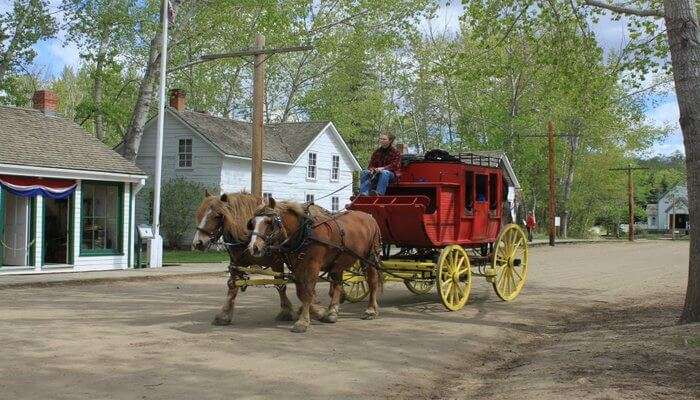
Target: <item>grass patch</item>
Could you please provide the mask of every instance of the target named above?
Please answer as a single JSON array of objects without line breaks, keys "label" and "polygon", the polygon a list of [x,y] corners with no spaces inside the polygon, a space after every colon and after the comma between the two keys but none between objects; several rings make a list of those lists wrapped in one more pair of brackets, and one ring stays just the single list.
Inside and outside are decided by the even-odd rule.
[{"label": "grass patch", "polygon": [[700,348],[700,336],[692,336],[686,340],[687,345],[691,348]]},{"label": "grass patch", "polygon": [[163,262],[167,264],[182,263],[212,263],[227,262],[229,259],[228,253],[221,251],[207,251],[203,252],[199,251],[179,250],[164,250],[163,258]]}]

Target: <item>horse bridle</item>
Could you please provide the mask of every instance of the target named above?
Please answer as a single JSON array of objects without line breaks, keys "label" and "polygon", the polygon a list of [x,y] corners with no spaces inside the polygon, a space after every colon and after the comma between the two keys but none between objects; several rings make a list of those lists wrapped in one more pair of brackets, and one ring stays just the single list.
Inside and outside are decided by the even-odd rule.
[{"label": "horse bridle", "polygon": [[266,245],[271,245],[272,240],[277,238],[280,234],[284,235],[283,241],[286,238],[287,234],[283,224],[282,218],[277,212],[272,211],[264,213],[260,214],[257,214],[256,217],[261,216],[273,219],[272,220],[272,226],[273,230],[271,234],[266,235],[262,233],[255,230],[252,231],[252,235],[256,235],[261,238]]},{"label": "horse bridle", "polygon": [[216,242],[221,236],[223,232],[223,222],[221,222],[219,226],[213,231],[209,231],[205,229],[199,227],[195,228],[200,232],[204,234],[209,237],[210,243]]}]

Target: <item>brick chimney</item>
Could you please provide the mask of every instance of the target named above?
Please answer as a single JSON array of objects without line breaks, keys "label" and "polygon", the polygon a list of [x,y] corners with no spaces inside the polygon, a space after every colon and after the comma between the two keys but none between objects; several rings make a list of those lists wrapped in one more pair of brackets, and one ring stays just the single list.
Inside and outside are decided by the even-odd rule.
[{"label": "brick chimney", "polygon": [[169,100],[170,106],[178,111],[184,111],[186,107],[186,96],[184,90],[180,89],[172,89],[170,92],[170,96]]},{"label": "brick chimney", "polygon": [[40,90],[35,92],[32,98],[32,107],[37,110],[38,110],[45,114],[50,115],[55,115],[58,101],[57,95],[53,92],[49,90]]}]

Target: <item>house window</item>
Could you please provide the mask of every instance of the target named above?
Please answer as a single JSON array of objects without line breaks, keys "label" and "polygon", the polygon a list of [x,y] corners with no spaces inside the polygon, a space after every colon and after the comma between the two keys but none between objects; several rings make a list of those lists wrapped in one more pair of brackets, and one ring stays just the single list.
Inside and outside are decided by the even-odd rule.
[{"label": "house window", "polygon": [[188,139],[179,139],[179,148],[178,152],[179,156],[179,168],[188,168],[192,167],[192,139],[190,138]]},{"label": "house window", "polygon": [[310,204],[313,203],[314,203],[314,195],[312,194],[307,194],[306,197],[306,202]]},{"label": "house window", "polygon": [[106,255],[122,253],[123,207],[123,189],[122,184],[91,182],[83,182],[81,188],[81,240],[80,251],[81,255]]},{"label": "house window", "polygon": [[331,211],[334,212],[338,212],[339,210],[339,198],[334,196],[334,197],[331,198]]},{"label": "house window", "polygon": [[270,198],[272,198],[272,193],[268,192],[264,192],[263,195],[263,197],[266,202],[269,201]]},{"label": "house window", "polygon": [[309,154],[308,152],[308,157],[307,178],[310,179],[316,179],[317,165],[317,154],[315,153],[310,152]]},{"label": "house window", "polygon": [[339,155],[333,155],[332,158],[331,179],[333,181],[337,181],[339,178],[339,173],[340,159]]}]

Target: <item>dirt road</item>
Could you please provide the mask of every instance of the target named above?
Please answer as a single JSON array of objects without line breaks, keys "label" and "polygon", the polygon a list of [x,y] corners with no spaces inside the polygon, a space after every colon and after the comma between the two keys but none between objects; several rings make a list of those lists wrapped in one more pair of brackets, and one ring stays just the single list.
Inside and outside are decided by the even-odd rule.
[{"label": "dirt road", "polygon": [[[225,278],[171,278],[167,280],[0,290],[0,399],[254,399],[361,398],[573,398],[671,398],[693,398],[698,394],[699,326],[674,327],[686,286],[688,242],[655,242],[564,245],[532,248],[528,282],[522,295],[511,303],[501,302],[484,280],[475,280],[469,304],[459,312],[444,311],[436,295],[413,296],[401,284],[388,284],[381,299],[380,319],[369,321],[360,320],[363,304],[344,305],[337,325],[314,323],[306,334],[289,333],[289,323],[275,322],[278,302],[275,290],[251,288],[240,295],[233,326],[216,327],[209,324],[223,299]],[[320,286],[323,301],[328,286]]]}]

